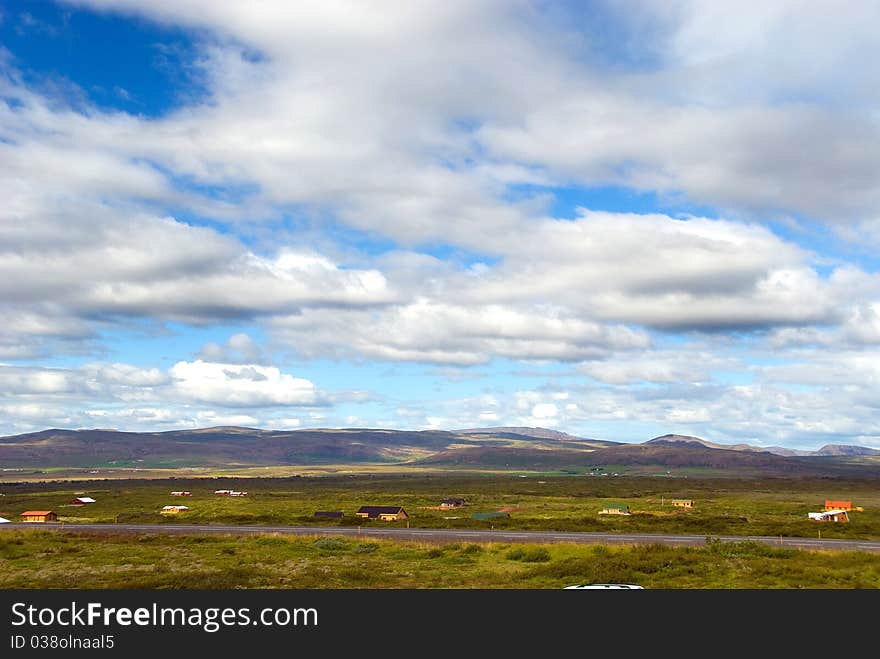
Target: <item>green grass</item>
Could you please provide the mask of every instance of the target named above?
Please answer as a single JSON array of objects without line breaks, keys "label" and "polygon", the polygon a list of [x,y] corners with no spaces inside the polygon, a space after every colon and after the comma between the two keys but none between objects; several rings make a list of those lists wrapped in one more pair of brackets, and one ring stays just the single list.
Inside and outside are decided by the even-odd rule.
[{"label": "green grass", "polygon": [[[353,514],[362,505],[402,505],[409,514],[412,527],[664,533],[699,535],[748,535],[812,537],[880,540],[880,493],[875,482],[864,481],[704,478],[673,479],[650,477],[592,477],[581,475],[558,475],[551,477],[496,475],[375,475],[240,479],[206,478],[0,484],[0,516],[15,520],[27,509],[53,509],[66,523],[93,522],[316,525],[395,524],[402,527],[406,522],[365,522]],[[864,512],[852,512],[850,524],[820,523],[807,519],[807,512],[820,510],[826,499],[848,499],[865,508]],[[425,509],[450,496],[464,497],[469,505],[461,510],[444,511]],[[628,516],[599,516],[598,511],[608,503],[626,503],[634,514]],[[469,519],[472,512],[488,512],[511,507],[510,517],[481,521]],[[342,520],[316,520],[312,514],[318,510],[342,510],[347,516]],[[173,517],[159,515],[162,505],[185,504],[192,510]],[[249,491],[247,498],[217,497],[212,491],[227,488]],[[695,510],[673,509],[669,502],[671,498],[695,499]],[[98,502],[80,507],[68,506],[69,499],[83,495],[93,496]],[[194,496],[183,498],[170,496],[171,490],[190,490]]]},{"label": "green grass", "polygon": [[580,582],[627,582],[655,589],[753,588],[880,589],[880,566],[875,555],[864,552],[819,552],[784,549],[748,541],[731,543],[713,542],[697,549],[657,545],[621,546],[560,544],[532,545],[453,543],[442,545],[385,541],[360,542],[354,539],[278,536],[185,536],[158,534],[98,536],[31,529],[0,532],[0,589],[110,588],[115,589],[345,588],[501,588],[554,589]]}]

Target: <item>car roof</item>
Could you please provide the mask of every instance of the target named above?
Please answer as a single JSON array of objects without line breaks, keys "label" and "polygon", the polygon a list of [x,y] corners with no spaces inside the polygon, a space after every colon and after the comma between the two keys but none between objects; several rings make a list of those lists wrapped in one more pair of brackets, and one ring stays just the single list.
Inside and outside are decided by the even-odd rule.
[{"label": "car roof", "polygon": [[565,589],[643,589],[643,587],[635,584],[579,584],[575,585],[566,586]]}]

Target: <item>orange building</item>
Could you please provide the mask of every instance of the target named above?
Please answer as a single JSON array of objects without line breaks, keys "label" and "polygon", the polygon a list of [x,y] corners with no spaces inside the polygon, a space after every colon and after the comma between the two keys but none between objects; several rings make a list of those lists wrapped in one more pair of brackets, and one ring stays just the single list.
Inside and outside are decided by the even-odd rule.
[{"label": "orange building", "polygon": [[847,501],[825,500],[825,510],[844,510],[849,511],[853,509],[852,503],[851,501]]},{"label": "orange building", "polygon": [[35,523],[52,522],[57,521],[57,514],[52,511],[26,511],[20,514],[23,522],[31,522]]}]

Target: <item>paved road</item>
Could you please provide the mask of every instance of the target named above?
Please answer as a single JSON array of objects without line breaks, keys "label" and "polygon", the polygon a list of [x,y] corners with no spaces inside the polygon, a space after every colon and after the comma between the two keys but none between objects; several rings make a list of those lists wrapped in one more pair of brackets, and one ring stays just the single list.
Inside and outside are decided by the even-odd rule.
[{"label": "paved road", "polygon": [[[11,523],[0,525],[0,530],[27,528],[53,529],[62,532],[114,533],[141,533],[245,535],[270,534],[349,536],[357,538],[380,538],[439,543],[467,541],[471,542],[546,543],[565,542],[595,544],[660,544],[680,546],[701,546],[706,544],[706,536],[650,534],[621,534],[578,532],[409,528],[381,527],[240,526],[236,525],[138,524],[122,524],[48,523],[44,524]],[[722,541],[734,541],[753,540],[772,545],[793,548],[819,550],[851,550],[880,552],[880,541],[756,536],[713,536]]]}]

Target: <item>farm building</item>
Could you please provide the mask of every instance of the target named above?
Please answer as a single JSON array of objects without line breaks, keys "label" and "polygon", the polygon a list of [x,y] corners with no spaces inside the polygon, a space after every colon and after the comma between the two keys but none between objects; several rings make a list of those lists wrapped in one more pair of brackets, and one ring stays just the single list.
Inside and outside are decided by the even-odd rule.
[{"label": "farm building", "polygon": [[599,514],[604,515],[630,515],[629,506],[625,504],[610,504],[599,511]]},{"label": "farm building", "polygon": [[83,505],[96,502],[95,498],[85,496],[83,497],[78,497],[71,500],[70,503],[72,505]]},{"label": "farm building", "polygon": [[26,511],[20,514],[23,522],[29,522],[38,523],[58,521],[57,514],[52,511]]},{"label": "farm building", "polygon": [[235,497],[241,497],[248,496],[248,492],[244,491],[230,491],[228,496]]},{"label": "farm building", "polygon": [[836,509],[832,510],[828,510],[820,512],[808,513],[808,518],[813,520],[820,521],[847,522],[850,520],[849,519],[847,511],[842,509]]},{"label": "farm building", "polygon": [[214,491],[214,495],[239,497],[240,496],[247,496],[249,492],[244,492],[227,489],[223,489]]},{"label": "farm building", "polygon": [[319,518],[328,518],[341,519],[344,515],[343,511],[317,511],[314,513],[314,517]]},{"label": "farm building", "polygon": [[825,500],[824,511],[838,510],[842,510],[849,511],[853,509],[852,501],[845,501]]},{"label": "farm building", "polygon": [[694,501],[689,499],[672,499],[671,503],[673,507],[690,508],[694,508]]},{"label": "farm building", "polygon": [[479,520],[486,520],[499,518],[510,517],[510,514],[506,512],[495,512],[475,513],[474,512],[471,516],[472,519]]},{"label": "farm building", "polygon": [[370,519],[379,519],[383,521],[391,521],[407,519],[408,515],[402,507],[398,506],[362,506],[356,513],[357,517],[362,517]]},{"label": "farm building", "polygon": [[161,514],[177,514],[189,510],[189,506],[177,505],[166,505],[160,510]]},{"label": "farm building", "polygon": [[188,491],[172,491],[171,494],[173,496],[192,496],[192,493]]},{"label": "farm building", "polygon": [[441,501],[440,506],[441,509],[450,509],[462,507],[465,505],[465,500],[462,498],[451,497]]}]

